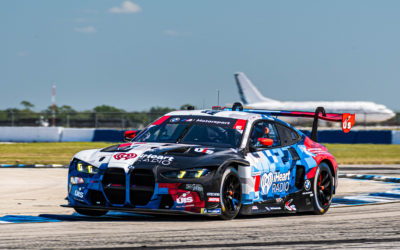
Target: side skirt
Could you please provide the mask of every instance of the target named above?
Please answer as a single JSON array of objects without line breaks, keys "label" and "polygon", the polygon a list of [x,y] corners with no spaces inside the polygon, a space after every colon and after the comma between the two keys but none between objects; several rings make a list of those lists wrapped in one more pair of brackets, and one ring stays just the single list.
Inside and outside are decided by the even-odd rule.
[{"label": "side skirt", "polygon": [[272,199],[262,202],[257,202],[250,205],[242,205],[240,213],[243,215],[269,214],[295,213],[300,212],[308,212],[313,211],[313,195],[311,191],[307,192],[300,191],[282,198],[278,198]]}]

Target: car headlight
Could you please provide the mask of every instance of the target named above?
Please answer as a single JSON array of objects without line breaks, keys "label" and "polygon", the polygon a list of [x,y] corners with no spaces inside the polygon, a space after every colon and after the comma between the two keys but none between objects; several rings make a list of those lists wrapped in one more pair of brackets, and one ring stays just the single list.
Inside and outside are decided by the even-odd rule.
[{"label": "car headlight", "polygon": [[83,184],[84,183],[84,179],[80,177],[76,177],[72,176],[70,178],[70,184],[75,185],[79,184]]},{"label": "car headlight", "polygon": [[99,168],[93,166],[89,164],[82,161],[77,161],[76,166],[76,170],[83,173],[93,174],[97,174],[99,172]]},{"label": "car headlight", "polygon": [[163,176],[167,178],[187,179],[196,178],[200,178],[209,174],[211,172],[207,169],[188,169],[190,170],[170,171],[162,173]]}]

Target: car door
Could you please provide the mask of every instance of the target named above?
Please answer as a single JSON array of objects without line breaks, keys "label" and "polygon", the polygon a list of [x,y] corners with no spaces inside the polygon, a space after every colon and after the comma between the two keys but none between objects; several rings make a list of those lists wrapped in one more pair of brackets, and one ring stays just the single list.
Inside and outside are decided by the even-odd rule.
[{"label": "car door", "polygon": [[[263,201],[286,196],[290,190],[290,185],[292,182],[291,155],[287,146],[282,145],[282,140],[276,123],[269,120],[261,120],[254,122],[249,138],[248,147],[249,145],[249,151],[246,156],[246,159],[250,162],[254,188],[254,201]],[[272,145],[267,146],[261,144],[259,138],[265,138],[272,139],[273,141]]]}]

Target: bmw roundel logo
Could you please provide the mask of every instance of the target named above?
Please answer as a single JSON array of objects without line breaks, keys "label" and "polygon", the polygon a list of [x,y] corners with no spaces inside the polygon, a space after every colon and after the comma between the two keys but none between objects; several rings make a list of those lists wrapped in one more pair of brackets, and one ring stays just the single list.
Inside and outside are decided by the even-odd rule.
[{"label": "bmw roundel logo", "polygon": [[311,187],[311,183],[310,180],[307,179],[304,184],[304,187],[305,191],[309,191]]},{"label": "bmw roundel logo", "polygon": [[174,118],[173,118],[169,121],[172,122],[179,122],[180,120],[180,118],[178,117]]}]

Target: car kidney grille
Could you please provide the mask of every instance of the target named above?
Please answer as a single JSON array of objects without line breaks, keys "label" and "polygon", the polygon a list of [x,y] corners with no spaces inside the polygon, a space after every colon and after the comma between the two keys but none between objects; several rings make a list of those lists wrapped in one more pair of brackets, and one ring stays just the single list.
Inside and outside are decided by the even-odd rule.
[{"label": "car kidney grille", "polygon": [[126,186],[125,176],[125,172],[123,169],[117,168],[107,168],[102,181],[103,189],[109,201],[113,204],[124,204],[125,202]]},{"label": "car kidney grille", "polygon": [[150,200],[153,194],[155,185],[155,180],[153,172],[151,170],[139,169],[135,169],[131,172],[130,179],[130,201],[132,205],[137,206],[145,206]]}]

